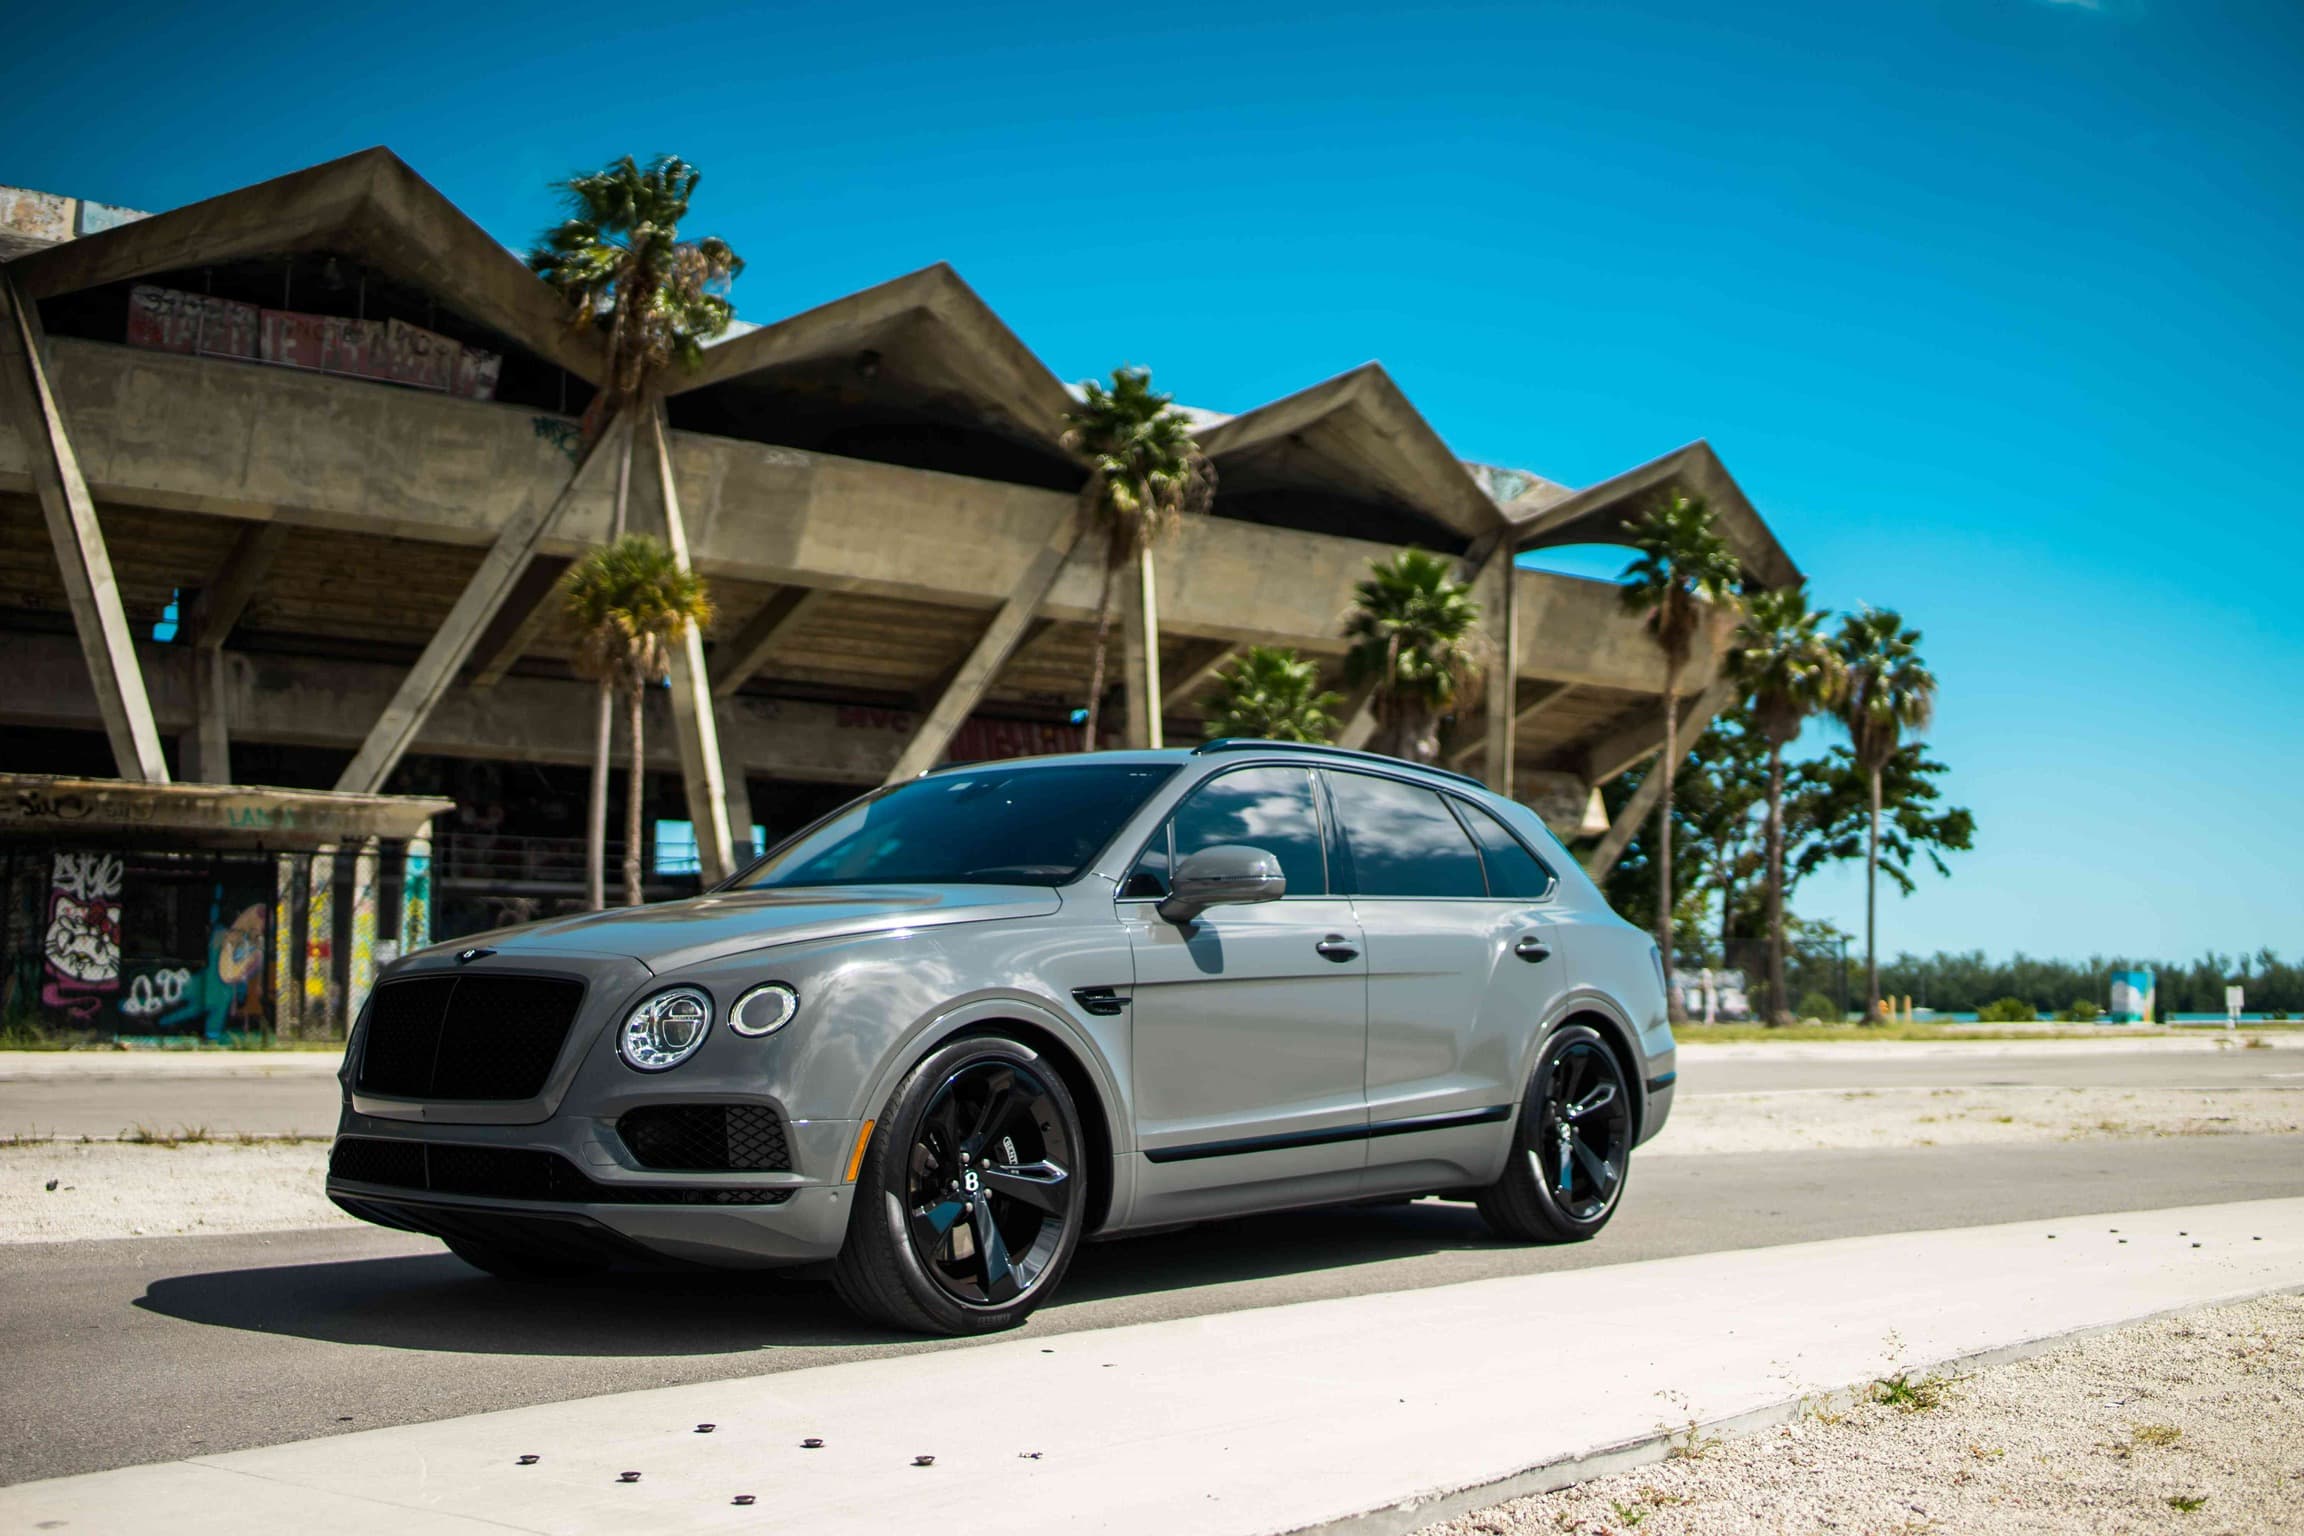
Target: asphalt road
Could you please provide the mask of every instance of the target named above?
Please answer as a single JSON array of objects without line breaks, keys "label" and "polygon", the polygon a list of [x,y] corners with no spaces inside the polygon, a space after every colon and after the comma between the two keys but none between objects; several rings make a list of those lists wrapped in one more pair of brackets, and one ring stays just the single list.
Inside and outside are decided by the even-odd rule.
[{"label": "asphalt road", "polygon": [[[480,1276],[426,1241],[376,1230],[340,1230],[0,1247],[0,1463],[3,1483],[636,1388],[745,1376],[862,1358],[968,1346],[890,1335],[857,1324],[806,1277],[629,1271],[566,1287],[510,1287]],[[1215,1224],[1085,1249],[1060,1295],[1026,1330],[1054,1350],[1097,1347],[1081,1330],[1343,1295],[1801,1241],[2207,1202],[2304,1195],[2304,1135],[1638,1160],[1623,1211],[1599,1240],[1578,1247],[1522,1248],[1496,1243],[1468,1207],[1427,1202]],[[1734,1296],[1698,1296],[1688,1302],[1733,1317]],[[1529,1318],[1529,1327],[1574,1327],[1574,1319]]]},{"label": "asphalt road", "polygon": [[[1681,1095],[1859,1088],[2009,1086],[2199,1089],[2261,1087],[2304,1089],[2304,1050],[2111,1051],[2064,1043],[2006,1056],[1989,1046],[1949,1047],[1888,1058],[1867,1047],[1823,1046],[1765,1060],[1684,1053]],[[210,1070],[196,1077],[112,1076],[15,1077],[0,1065],[0,1135],[122,1136],[140,1127],[163,1132],[202,1127],[215,1134],[330,1135],[336,1126],[338,1090],[331,1061],[315,1057],[315,1070],[250,1069],[248,1077]]]}]

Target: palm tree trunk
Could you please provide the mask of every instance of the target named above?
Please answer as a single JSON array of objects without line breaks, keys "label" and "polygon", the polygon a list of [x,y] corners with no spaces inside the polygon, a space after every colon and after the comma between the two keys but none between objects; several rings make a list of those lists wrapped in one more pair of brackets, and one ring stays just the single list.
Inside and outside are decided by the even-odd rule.
[{"label": "palm tree trunk", "polygon": [[1882,772],[1875,767],[1869,774],[1870,811],[1868,832],[1866,930],[1868,1022],[1883,1023],[1882,1014],[1876,940],[1876,910],[1879,851],[1879,827],[1882,797]]},{"label": "palm tree trunk", "polygon": [[1108,530],[1103,584],[1093,645],[1084,727],[1083,750],[1097,751],[1097,737],[1111,628],[1118,596],[1119,563],[1116,547],[1120,536],[1117,529]]},{"label": "palm tree trunk", "polygon": [[1657,938],[1667,984],[1668,1017],[1676,1022],[1683,1016],[1677,992],[1671,985],[1674,955],[1672,821],[1677,752],[1677,667],[1667,663],[1664,699],[1664,743],[1661,765],[1663,787],[1658,806],[1658,893]]},{"label": "palm tree trunk", "polygon": [[623,862],[626,905],[635,906],[642,904],[641,849],[645,779],[643,714],[645,689],[636,686],[630,691],[628,707],[630,762],[627,797],[626,840]]},{"label": "palm tree trunk", "polygon": [[596,738],[588,807],[586,849],[587,899],[590,910],[602,910],[605,905],[604,874],[606,821],[613,719],[612,685],[604,679],[600,685],[596,715]]},{"label": "palm tree trunk", "polygon": [[1766,824],[1766,919],[1768,934],[1768,988],[1771,1023],[1790,1024],[1792,1009],[1787,997],[1784,908],[1783,743],[1771,743]]}]

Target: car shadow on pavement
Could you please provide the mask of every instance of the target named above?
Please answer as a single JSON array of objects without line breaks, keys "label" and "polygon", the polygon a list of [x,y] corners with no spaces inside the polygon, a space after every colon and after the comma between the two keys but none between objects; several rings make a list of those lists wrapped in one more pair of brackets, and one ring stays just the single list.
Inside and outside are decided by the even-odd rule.
[{"label": "car shadow on pavement", "polygon": [[[141,1309],[204,1325],[348,1344],[453,1353],[612,1357],[706,1355],[768,1349],[846,1347],[927,1342],[856,1320],[811,1271],[738,1272],[683,1268],[621,1268],[573,1281],[521,1285],[492,1279],[444,1252],[190,1273],[153,1280],[135,1304]],[[1425,1203],[1343,1208],[1213,1222],[1084,1247],[1048,1312],[1052,1321],[1071,1305],[1259,1281],[1287,1281],[1403,1259],[1497,1246],[1470,1206]],[[1212,1296],[1207,1311],[1227,1305]]]}]

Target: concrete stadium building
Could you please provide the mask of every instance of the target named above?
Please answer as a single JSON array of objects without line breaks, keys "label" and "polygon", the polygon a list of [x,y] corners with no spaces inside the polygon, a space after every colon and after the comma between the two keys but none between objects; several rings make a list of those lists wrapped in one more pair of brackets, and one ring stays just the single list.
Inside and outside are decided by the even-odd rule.
[{"label": "concrete stadium building", "polygon": [[[71,823],[32,808],[116,778],[108,805],[159,804],[184,783],[304,792],[309,832],[219,806],[207,839],[178,814],[123,810],[99,845],[134,849],[155,869],[198,849],[276,872],[262,999],[235,1016],[334,1028],[364,988],[337,954],[390,946],[556,909],[576,899],[594,701],[551,593],[562,570],[609,530],[618,476],[606,451],[571,478],[601,356],[522,263],[389,152],[376,149],[153,216],[0,189],[0,853],[11,861],[7,941],[17,1007],[30,1007]],[[1101,563],[1076,514],[1084,471],[1059,441],[1069,390],[948,266],[936,265],[720,342],[631,424],[630,518],[670,539],[708,580],[718,616],[650,708],[651,891],[669,895],[865,788],[942,762],[1076,748]],[[1213,510],[1154,553],[1155,622],[1123,622],[1115,741],[1198,740],[1209,679],[1246,644],[1289,644],[1340,675],[1351,590],[1373,561],[1411,544],[1457,557],[1482,599],[1493,657],[1481,706],[1454,726],[1446,761],[1517,796],[1612,861],[1645,804],[1607,825],[1594,789],[1661,745],[1661,657],[1610,584],[1517,567],[1525,550],[1622,541],[1626,523],[1671,490],[1708,496],[1749,575],[1770,586],[1798,580],[1794,564],[1708,446],[1696,442],[1585,489],[1464,462],[1373,363],[1198,430],[1220,480]],[[1684,683],[1687,739],[1725,700],[1720,632],[1703,635]],[[179,910],[148,958],[188,973],[222,943]],[[1365,741],[1372,721],[1356,700],[1345,742]],[[143,950],[122,932],[121,990]]]}]

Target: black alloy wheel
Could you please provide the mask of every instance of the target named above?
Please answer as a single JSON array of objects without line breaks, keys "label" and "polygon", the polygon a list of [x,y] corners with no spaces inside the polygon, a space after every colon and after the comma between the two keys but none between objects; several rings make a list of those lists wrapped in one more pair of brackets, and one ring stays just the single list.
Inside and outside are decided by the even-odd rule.
[{"label": "black alloy wheel", "polygon": [[1540,1052],[1504,1175],[1477,1198],[1482,1215],[1501,1236],[1524,1241],[1579,1241],[1595,1235],[1611,1217],[1624,1191],[1635,1129],[1635,1105],[1621,1061],[1605,1039],[1589,1025],[1571,1024],[1556,1030]]},{"label": "black alloy wheel", "polygon": [[1057,1073],[1030,1049],[1014,1041],[988,1037],[963,1041],[932,1054],[896,1092],[885,1131],[876,1131],[859,1178],[848,1240],[833,1270],[836,1287],[857,1310],[902,1327],[947,1333],[986,1332],[1015,1325],[1054,1288],[1077,1246],[1084,1214],[1083,1140],[1074,1106]]}]

